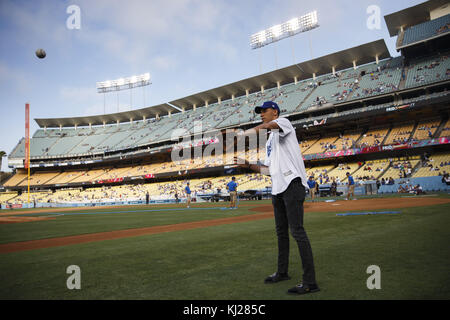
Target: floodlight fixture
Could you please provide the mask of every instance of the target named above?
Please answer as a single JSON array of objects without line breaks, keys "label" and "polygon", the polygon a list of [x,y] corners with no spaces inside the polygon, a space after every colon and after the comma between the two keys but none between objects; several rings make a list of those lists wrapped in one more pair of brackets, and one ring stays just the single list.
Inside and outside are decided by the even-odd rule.
[{"label": "floodlight fixture", "polygon": [[282,28],[280,24],[276,25],[270,28],[270,33],[272,37],[276,39],[280,37],[282,34]]},{"label": "floodlight fixture", "polygon": [[136,75],[129,77],[125,78],[121,78],[114,80],[109,80],[101,82],[97,82],[96,85],[98,93],[104,93],[113,91],[117,91],[135,88],[136,87],[140,87],[147,86],[151,84],[150,79],[150,73],[146,73],[141,75]]},{"label": "floodlight fixture", "polygon": [[305,32],[313,29],[319,27],[317,13],[317,11],[314,11],[307,14],[290,20],[284,23],[273,26],[272,27],[254,34],[250,38],[250,44],[252,49],[260,48],[269,44],[275,42],[302,32]]}]

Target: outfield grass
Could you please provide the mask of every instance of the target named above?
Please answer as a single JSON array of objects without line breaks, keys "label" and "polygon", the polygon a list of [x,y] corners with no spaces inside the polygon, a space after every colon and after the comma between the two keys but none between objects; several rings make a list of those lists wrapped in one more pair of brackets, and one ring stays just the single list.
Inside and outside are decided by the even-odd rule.
[{"label": "outfield grass", "polygon": [[[273,219],[248,222],[67,246],[3,254],[0,255],[0,272],[2,276],[0,299],[269,299],[450,299],[449,248],[450,204],[402,209],[399,215],[353,216],[339,217],[334,213],[306,213],[305,226],[312,244],[320,292],[304,296],[289,296],[285,291],[301,279],[301,264],[297,248],[291,237],[290,273],[292,280],[270,285],[263,284],[263,279],[276,270],[277,246]],[[225,216],[249,214],[249,206],[235,210],[202,210],[72,215],[58,217],[54,220],[0,225],[0,242],[5,243],[15,241],[128,228],[151,226],[225,217]],[[367,275],[366,270],[369,265],[378,265],[381,269],[381,290],[369,290],[366,286]],[[70,265],[78,265],[81,269],[81,290],[68,290],[66,268]]]}]

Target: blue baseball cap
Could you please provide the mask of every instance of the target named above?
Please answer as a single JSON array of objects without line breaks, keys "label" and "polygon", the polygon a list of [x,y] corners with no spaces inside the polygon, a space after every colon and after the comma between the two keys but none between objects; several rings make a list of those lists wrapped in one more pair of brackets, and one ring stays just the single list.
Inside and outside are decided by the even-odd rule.
[{"label": "blue baseball cap", "polygon": [[255,113],[260,114],[262,110],[263,109],[272,108],[278,111],[278,115],[280,114],[280,110],[278,106],[275,102],[271,101],[265,101],[262,106],[259,106],[255,107]]}]

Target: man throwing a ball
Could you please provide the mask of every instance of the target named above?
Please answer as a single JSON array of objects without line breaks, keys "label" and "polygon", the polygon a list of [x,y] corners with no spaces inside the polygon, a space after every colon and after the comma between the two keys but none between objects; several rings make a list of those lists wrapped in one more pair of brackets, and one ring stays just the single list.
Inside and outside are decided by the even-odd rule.
[{"label": "man throwing a ball", "polygon": [[261,130],[270,130],[270,134],[266,144],[266,157],[263,165],[250,164],[249,162],[236,157],[234,162],[241,167],[248,168],[253,171],[272,176],[272,202],[274,211],[276,230],[278,241],[278,271],[266,278],[264,282],[268,284],[290,279],[288,273],[289,251],[289,229],[298,246],[303,268],[303,282],[287,291],[292,294],[302,294],[320,291],[316,281],[312,250],[311,246],[303,225],[304,210],[303,206],[307,185],[306,172],[300,148],[294,128],[287,118],[280,118],[280,110],[277,104],[271,101],[267,101],[261,106],[255,108],[255,112],[261,115],[263,123],[245,132],[238,133],[238,140],[246,135],[255,134]]}]

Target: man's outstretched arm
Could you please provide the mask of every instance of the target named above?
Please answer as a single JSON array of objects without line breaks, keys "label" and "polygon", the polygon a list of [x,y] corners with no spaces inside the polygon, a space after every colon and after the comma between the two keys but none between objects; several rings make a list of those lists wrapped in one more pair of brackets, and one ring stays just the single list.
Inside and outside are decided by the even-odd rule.
[{"label": "man's outstretched arm", "polygon": [[247,135],[256,134],[261,130],[263,129],[268,130],[274,130],[276,129],[281,130],[281,129],[278,124],[274,121],[269,121],[271,122],[263,123],[253,128],[251,128],[247,130],[238,132],[238,136],[243,135],[241,136]]},{"label": "man's outstretched arm", "polygon": [[247,168],[254,172],[260,173],[264,175],[270,175],[270,172],[269,167],[263,165],[257,164],[251,164],[246,160],[241,159],[237,157],[234,157],[234,163],[238,165],[239,167],[243,168]]}]

